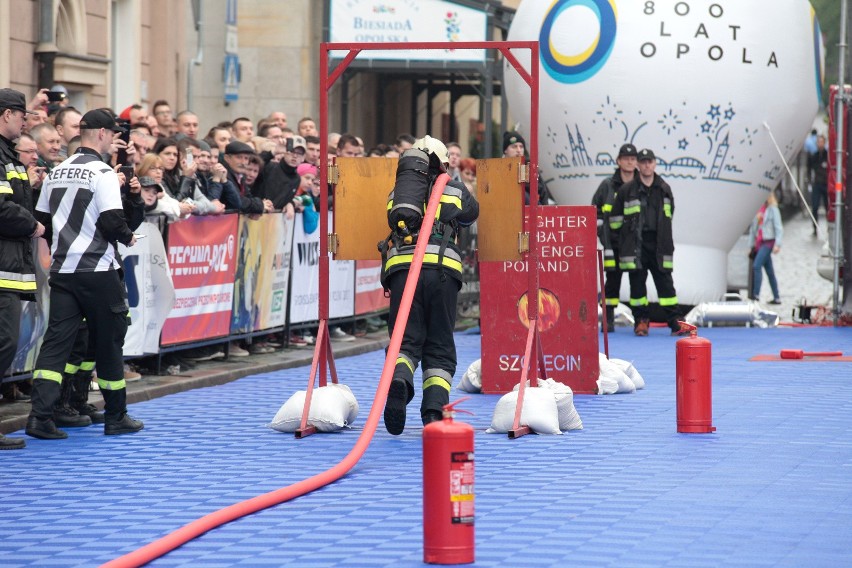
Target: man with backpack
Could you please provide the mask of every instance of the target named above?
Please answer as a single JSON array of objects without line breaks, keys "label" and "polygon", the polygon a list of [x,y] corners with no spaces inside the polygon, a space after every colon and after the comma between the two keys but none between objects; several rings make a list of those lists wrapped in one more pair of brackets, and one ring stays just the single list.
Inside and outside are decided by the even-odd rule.
[{"label": "man with backpack", "polygon": [[479,215],[479,204],[461,182],[449,181],[443,191],[433,228],[428,235],[421,233],[422,218],[437,176],[446,172],[449,161],[447,149],[442,142],[427,135],[415,141],[412,148],[402,153],[397,170],[395,186],[388,199],[388,221],[392,234],[379,245],[383,258],[383,283],[390,293],[389,336],[392,336],[415,247],[420,238],[429,239],[384,411],[385,426],[390,434],[399,435],[404,431],[407,405],[414,397],[414,371],[421,362],[423,371],[421,417],[424,425],[442,419],[442,407],[447,404],[457,361],[453,335],[457,308],[457,295],[462,283],[462,258],[454,242],[459,230],[473,223]]}]

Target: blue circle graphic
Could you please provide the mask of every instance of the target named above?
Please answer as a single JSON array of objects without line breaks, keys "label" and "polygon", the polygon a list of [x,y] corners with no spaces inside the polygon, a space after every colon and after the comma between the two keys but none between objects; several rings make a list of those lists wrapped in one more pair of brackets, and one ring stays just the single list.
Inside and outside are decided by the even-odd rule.
[{"label": "blue circle graphic", "polygon": [[[553,79],[563,83],[573,84],[582,82],[595,75],[606,62],[614,46],[617,26],[615,0],[555,0],[544,17],[539,38],[540,57],[546,71]],[[575,6],[589,7],[599,20],[600,30],[596,44],[585,53],[578,56],[567,56],[557,53],[550,39],[554,23],[562,11]]]}]

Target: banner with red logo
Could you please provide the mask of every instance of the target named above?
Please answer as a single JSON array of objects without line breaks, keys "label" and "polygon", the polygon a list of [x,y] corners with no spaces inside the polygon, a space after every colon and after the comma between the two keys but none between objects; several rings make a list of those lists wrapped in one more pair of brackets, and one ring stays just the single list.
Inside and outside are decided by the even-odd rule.
[{"label": "banner with red logo", "polygon": [[229,335],[230,327],[236,264],[236,252],[238,215],[209,216],[196,216],[170,225],[168,236],[168,259],[175,291],[175,300],[168,318],[163,328],[161,344],[166,345]]},{"label": "banner with red logo", "polygon": [[[538,330],[547,376],[569,386],[576,393],[596,394],[599,374],[598,338],[596,222],[595,208],[590,206],[548,206],[539,208],[539,218],[535,228],[539,254],[539,271]],[[518,261],[480,262],[482,353],[482,393],[508,393],[520,380],[528,331],[527,304],[528,273],[526,259]]]},{"label": "banner with red logo", "polygon": [[384,290],[381,284],[381,261],[356,261],[355,278],[355,314],[358,315],[389,308],[389,298],[384,297]]}]

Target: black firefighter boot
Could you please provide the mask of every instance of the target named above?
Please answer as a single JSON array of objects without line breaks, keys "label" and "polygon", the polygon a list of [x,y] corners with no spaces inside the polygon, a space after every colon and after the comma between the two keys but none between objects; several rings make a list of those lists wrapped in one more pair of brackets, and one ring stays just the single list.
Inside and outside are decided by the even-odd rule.
[{"label": "black firefighter boot", "polygon": [[81,415],[88,416],[93,424],[101,424],[105,422],[104,414],[98,410],[98,408],[88,402],[88,396],[92,378],[92,371],[79,371],[72,377],[72,383],[73,387],[71,397],[70,406],[77,411]]},{"label": "black firefighter boot", "polygon": [[25,448],[26,444],[24,438],[8,438],[1,434],[0,435],[0,451],[5,450],[10,450],[21,449]]},{"label": "black firefighter boot", "polygon": [[449,391],[441,386],[437,385],[430,385],[424,389],[421,407],[421,417],[423,425],[425,426],[432,422],[443,420],[443,407],[449,403]]},{"label": "black firefighter boot", "polygon": [[615,330],[615,306],[606,306],[607,332],[612,334]]},{"label": "black firefighter boot", "polygon": [[42,439],[67,439],[67,433],[57,428],[52,417],[54,408],[60,397],[61,391],[60,383],[47,379],[38,378],[33,381],[32,398],[32,408],[24,432],[31,437]]},{"label": "black firefighter boot", "polygon": [[406,419],[406,406],[414,397],[413,374],[412,369],[417,367],[408,357],[400,352],[389,389],[383,415],[387,431],[392,435],[400,435],[404,430]]},{"label": "black firefighter boot", "polygon": [[54,409],[53,414],[54,421],[58,427],[84,427],[92,424],[92,420],[87,416],[83,416],[75,409],[70,406],[73,387],[73,379],[74,375],[63,373],[63,377],[61,385],[61,391],[59,400]]},{"label": "black firefighter boot", "polygon": [[144,425],[142,421],[135,420],[127,413],[126,406],[126,388],[111,390],[102,388],[101,390],[105,403],[105,418],[104,435],[118,435],[137,432],[143,429]]}]

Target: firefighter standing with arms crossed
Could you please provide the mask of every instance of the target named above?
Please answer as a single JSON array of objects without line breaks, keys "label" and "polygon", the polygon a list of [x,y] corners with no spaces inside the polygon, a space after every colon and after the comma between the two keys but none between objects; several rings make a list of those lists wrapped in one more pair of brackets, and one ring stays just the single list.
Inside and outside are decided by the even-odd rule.
[{"label": "firefighter standing with arms crossed", "polygon": [[[12,89],[0,89],[0,380],[13,362],[17,349],[22,308],[21,300],[35,300],[36,287],[33,239],[43,235],[45,228],[33,215],[33,194],[28,178],[26,167],[19,161],[13,142],[21,136],[27,113],[35,114],[27,109],[24,94]],[[0,451],[25,448],[25,439],[7,438],[0,433]]]},{"label": "firefighter standing with arms crossed", "polygon": [[615,229],[618,217],[624,217],[620,232],[620,248],[619,267],[624,271],[629,271],[630,291],[630,304],[635,318],[634,333],[638,336],[648,336],[650,317],[646,283],[649,271],[653,278],[659,301],[672,335],[681,335],[689,333],[680,329],[681,314],[672,276],[674,247],[672,222],[674,210],[674,198],[670,186],[655,172],[656,160],[654,153],[649,149],[642,149],[638,154],[639,175],[630,184],[625,184],[617,194],[610,219],[610,227]]},{"label": "firefighter standing with arms crossed", "polygon": [[462,264],[460,252],[455,245],[455,238],[460,228],[471,225],[478,217],[479,205],[461,182],[449,181],[443,191],[431,235],[417,234],[436,178],[447,170],[449,160],[447,149],[442,142],[427,135],[402,154],[398,165],[396,183],[388,202],[388,221],[392,231],[388,241],[380,243],[383,259],[383,283],[390,292],[389,337],[392,335],[418,237],[429,239],[384,411],[386,430],[393,435],[401,435],[405,426],[407,404],[414,398],[414,372],[422,358],[423,392],[421,415],[423,425],[442,419],[443,406],[447,404],[457,361],[453,335],[457,308],[457,296],[462,283]]},{"label": "firefighter standing with arms crossed", "polygon": [[50,311],[47,329],[33,375],[32,410],[25,430],[28,435],[42,439],[64,439],[68,434],[56,428],[53,418],[54,406],[60,398],[62,375],[82,319],[86,319],[94,348],[99,386],[105,402],[105,435],[114,435],[135,432],[143,429],[143,423],[127,415],[123,360],[123,346],[128,324],[127,295],[117,251],[116,241],[132,247],[136,240],[125,219],[118,177],[109,165],[101,161],[101,155],[109,152],[116,134],[124,130],[108,110],[99,109],[87,112],[81,119],[81,148],[52,171],[44,183],[36,209],[36,217],[47,226],[46,236],[53,236],[50,282]]},{"label": "firefighter standing with arms crossed", "polygon": [[592,205],[596,206],[597,216],[598,237],[604,248],[604,267],[606,274],[604,289],[606,300],[607,332],[614,332],[615,307],[618,305],[623,272],[618,266],[619,252],[619,230],[623,222],[623,217],[611,217],[614,200],[619,190],[624,184],[632,181],[637,174],[637,151],[634,145],[628,143],[621,146],[616,162],[618,167],[612,176],[602,181],[592,199]]}]

